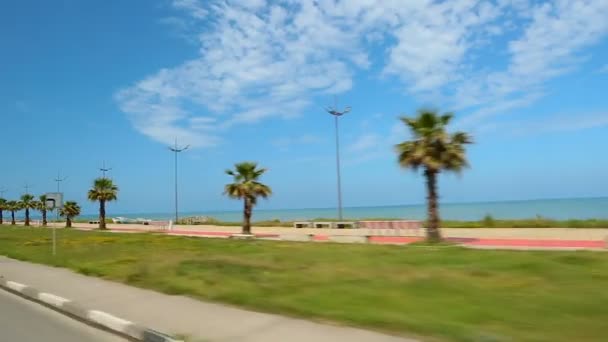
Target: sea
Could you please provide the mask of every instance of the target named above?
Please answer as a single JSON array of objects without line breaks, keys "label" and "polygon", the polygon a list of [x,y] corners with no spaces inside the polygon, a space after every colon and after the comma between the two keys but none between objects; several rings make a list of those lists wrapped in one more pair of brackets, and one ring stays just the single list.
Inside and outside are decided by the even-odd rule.
[{"label": "sea", "polygon": [[[572,219],[587,219],[591,218],[608,219],[608,197],[591,198],[547,199],[460,203],[446,203],[440,204],[440,212],[442,219],[451,220],[479,220],[489,214],[496,219],[525,219],[539,217],[561,220]],[[402,205],[351,207],[343,207],[343,218],[352,220],[370,218],[387,218],[420,220],[426,218],[426,204],[416,204],[414,205]],[[318,218],[337,218],[337,208],[307,208],[301,209],[254,210],[253,221],[272,220],[290,221],[299,220],[306,220]],[[201,211],[199,212],[180,212],[180,217],[197,216],[209,216],[221,221],[235,222],[242,220],[242,211]],[[108,217],[146,218],[150,219],[167,220],[173,218],[173,213],[144,213],[108,213]],[[95,215],[86,215],[82,217],[95,217]]]}]

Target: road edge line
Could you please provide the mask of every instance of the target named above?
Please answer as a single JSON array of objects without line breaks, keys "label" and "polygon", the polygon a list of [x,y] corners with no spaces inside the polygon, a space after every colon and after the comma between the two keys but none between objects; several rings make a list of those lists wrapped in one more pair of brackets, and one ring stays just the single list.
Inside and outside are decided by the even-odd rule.
[{"label": "road edge line", "polygon": [[6,279],[0,275],[0,289],[1,289],[42,305],[87,324],[108,331],[135,341],[152,342],[183,342],[168,335],[115,316],[100,310],[96,310],[86,309],[79,304],[71,300],[49,293],[40,291],[28,285]]}]

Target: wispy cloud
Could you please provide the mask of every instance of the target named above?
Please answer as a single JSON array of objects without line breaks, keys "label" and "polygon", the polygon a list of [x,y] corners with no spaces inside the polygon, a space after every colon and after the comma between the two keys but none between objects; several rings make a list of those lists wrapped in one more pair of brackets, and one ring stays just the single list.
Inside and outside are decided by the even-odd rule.
[{"label": "wispy cloud", "polygon": [[491,104],[488,104],[478,109],[456,122],[455,127],[457,129],[473,129],[486,119],[495,115],[507,112],[513,109],[524,107],[533,103],[543,96],[544,94],[538,90],[536,91],[531,91],[518,97],[503,98]]},{"label": "wispy cloud", "polygon": [[[173,14],[159,19],[159,22],[170,28],[175,35],[191,44],[196,45],[198,44],[198,38],[197,36],[200,30],[200,26],[206,18],[208,21],[210,12],[203,1],[197,0],[167,0],[168,4],[171,9],[175,10],[180,14]],[[213,5],[212,2],[208,2],[207,6]]]},{"label": "wispy cloud", "polygon": [[[155,139],[164,142],[170,134],[180,133],[180,139],[197,146],[210,146],[218,139],[211,132],[198,130],[187,123],[196,115],[189,108],[197,107],[209,114],[218,116],[218,128],[228,128],[236,124],[250,123],[271,117],[290,117],[298,115],[308,105],[315,94],[334,94],[350,89],[352,85],[351,68],[355,63],[351,57],[358,47],[351,43],[356,37],[345,28],[337,27],[327,20],[327,15],[311,1],[303,3],[292,10],[291,6],[269,5],[262,1],[231,2],[211,1],[205,11],[213,15],[213,25],[202,25],[199,40],[201,56],[172,69],[164,69],[119,92],[117,99],[122,110],[127,113],[137,129]],[[198,10],[202,2],[188,1],[179,3],[180,8],[193,8],[192,15],[198,18],[204,14]]]},{"label": "wispy cloud", "polygon": [[600,73],[608,73],[608,64],[605,65],[599,69]]},{"label": "wispy cloud", "polygon": [[522,35],[508,44],[510,59],[507,69],[502,71],[489,71],[468,79],[458,86],[455,94],[460,101],[455,102],[457,107],[483,106],[474,114],[465,120],[467,124],[475,124],[492,115],[500,114],[518,107],[522,107],[534,102],[544,94],[543,86],[544,82],[573,70],[585,59],[581,53],[583,49],[597,42],[608,34],[608,23],[605,19],[608,15],[608,1],[558,1],[541,3],[530,7],[530,24],[522,28]]},{"label": "wispy cloud", "polygon": [[382,134],[366,133],[362,134],[356,138],[346,150],[345,157],[345,165],[356,165],[380,159],[394,156],[394,146],[402,141],[410,139],[411,135],[406,126],[400,120],[395,120],[394,124],[390,126],[388,130]]},{"label": "wispy cloud", "polygon": [[[407,92],[421,99],[439,100],[441,105],[474,113],[460,125],[476,125],[515,108],[531,104],[546,93],[543,86],[546,81],[576,69],[585,60],[583,50],[608,34],[608,1],[596,0],[537,2],[518,0],[487,2],[464,0],[442,1],[425,0],[407,1],[380,0],[376,1],[293,1],[273,2],[262,0],[233,1],[225,0],[171,0],[172,5],[188,23],[193,39],[199,47],[200,55],[175,67],[163,69],[120,91],[116,96],[119,105],[140,132],[162,143],[173,139],[173,135],[196,146],[210,146],[220,142],[221,132],[235,125],[253,123],[269,118],[298,116],[319,96],[342,93],[352,88],[355,74],[377,63],[385,78],[396,78]],[[480,53],[494,53],[506,61],[502,67],[480,68]],[[372,57],[369,51],[386,51],[384,55]],[[198,116],[215,119],[199,121]]]},{"label": "wispy cloud", "polygon": [[182,10],[188,13],[192,17],[198,19],[204,19],[210,13],[204,6],[202,1],[196,0],[171,0],[171,4],[174,8]]},{"label": "wispy cloud", "polygon": [[550,115],[541,119],[537,119],[533,118],[525,120],[513,121],[506,122],[499,125],[489,125],[482,127],[481,133],[494,135],[498,134],[509,137],[556,133],[572,132],[595,128],[608,127],[608,112],[597,112],[593,113],[584,113],[558,114]]}]

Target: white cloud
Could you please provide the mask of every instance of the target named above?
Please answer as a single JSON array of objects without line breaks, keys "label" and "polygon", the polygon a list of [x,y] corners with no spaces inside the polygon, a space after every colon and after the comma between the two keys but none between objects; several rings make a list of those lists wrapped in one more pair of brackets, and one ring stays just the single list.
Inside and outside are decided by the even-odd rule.
[{"label": "white cloud", "polygon": [[[318,97],[345,92],[352,88],[355,74],[363,70],[381,70],[381,75],[397,78],[407,91],[420,99],[440,101],[439,105],[460,110],[473,110],[472,116],[460,125],[475,125],[497,115],[531,103],[544,94],[544,82],[574,69],[585,60],[584,49],[602,39],[608,31],[608,0],[558,0],[540,3],[524,0],[499,0],[493,1],[459,0],[444,1],[426,0],[399,1],[389,0],[317,0],[272,2],[261,0],[234,1],[230,0],[171,0],[172,7],[187,14],[188,30],[194,29],[199,52],[197,57],[174,67],[162,69],[116,94],[119,105],[139,131],[162,143],[172,139],[174,134],[196,146],[210,146],[218,143],[223,130],[238,124],[254,123],[272,117],[287,118],[297,116]],[[498,61],[480,69],[481,57]],[[369,68],[376,63],[380,68]]]},{"label": "white cloud", "polygon": [[196,45],[198,44],[197,34],[199,33],[198,28],[204,20],[210,20],[209,16],[210,12],[206,7],[215,5],[215,0],[167,0],[170,7],[175,10],[180,15],[171,15],[161,18],[159,22],[169,27],[173,34],[191,44]]},{"label": "white cloud", "polygon": [[250,9],[258,9],[266,5],[266,0],[239,0],[234,2],[236,4],[245,8]]},{"label": "white cloud", "polygon": [[217,121],[217,119],[212,117],[193,117],[189,119],[189,124],[193,129],[202,130],[211,130],[216,128],[215,125]]},{"label": "white cloud", "polygon": [[455,128],[459,130],[462,129],[475,129],[478,124],[488,118],[495,115],[509,111],[513,109],[524,107],[531,104],[541,98],[544,94],[539,91],[531,91],[529,93],[523,94],[519,97],[506,98],[500,99],[493,103],[485,106],[469,114],[455,123]]},{"label": "white cloud", "polygon": [[543,95],[543,82],[573,70],[587,57],[582,54],[584,48],[596,43],[608,33],[608,1],[589,0],[585,1],[573,1],[559,0],[551,3],[547,2],[534,6],[530,13],[530,24],[524,28],[522,36],[508,43],[510,58],[508,66],[505,70],[488,72],[469,79],[461,84],[456,92],[457,107],[464,108],[476,105],[485,106],[470,117],[465,119],[467,123],[474,124],[487,117],[530,104]]},{"label": "white cloud", "polygon": [[577,55],[580,49],[598,41],[608,30],[608,2],[603,0],[590,0],[586,1],[557,1],[553,3],[544,3],[535,7],[532,13],[532,24],[526,28],[522,37],[510,43],[508,48],[513,57],[508,71],[516,77],[524,77],[532,74],[542,79],[558,75],[570,69],[582,57]]},{"label": "white cloud", "polygon": [[[200,131],[188,123],[196,116],[190,108],[201,108],[205,116],[213,115],[218,118],[217,128],[228,128],[235,124],[250,123],[270,117],[292,117],[301,113],[315,95],[340,93],[352,87],[351,70],[355,63],[351,59],[351,52],[357,52],[357,46],[352,44],[354,34],[327,21],[327,15],[317,6],[311,2],[304,2],[291,10],[292,6],[268,5],[260,1],[248,1],[234,5],[230,2],[218,2],[207,11],[213,11],[214,23],[210,29],[205,26],[200,36],[200,56],[177,67],[162,70],[129,88],[122,90],[117,96],[120,107],[126,113],[139,131],[159,141],[173,139],[167,135],[181,133],[181,138],[196,146],[210,146],[218,139],[210,133]],[[355,62],[362,65],[364,58],[359,53]],[[162,129],[163,125],[167,127],[166,134]],[[195,11],[193,16],[199,16],[199,12]],[[187,2],[192,7],[194,2]]]},{"label": "white cloud", "polygon": [[397,42],[390,50],[388,63],[384,72],[398,75],[409,85],[409,89],[413,92],[435,90],[458,80],[467,56],[467,52],[474,48],[476,39],[481,35],[488,34],[482,26],[494,21],[500,12],[500,8],[492,3],[463,0],[445,2],[412,2],[412,8],[402,8],[401,14],[407,16],[407,20],[398,23],[392,33]]},{"label": "white cloud", "polygon": [[174,8],[186,11],[189,15],[195,18],[199,19],[203,19],[209,14],[208,10],[204,6],[202,1],[196,0],[172,0],[171,4]]}]

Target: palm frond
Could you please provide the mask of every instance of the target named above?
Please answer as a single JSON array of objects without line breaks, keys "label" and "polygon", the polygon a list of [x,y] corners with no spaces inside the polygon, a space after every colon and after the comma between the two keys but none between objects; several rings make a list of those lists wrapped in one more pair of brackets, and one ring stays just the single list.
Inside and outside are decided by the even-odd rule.
[{"label": "palm frond", "polygon": [[471,136],[467,133],[458,131],[458,132],[453,133],[451,139],[452,143],[457,144],[462,144],[460,145],[467,144],[472,144],[473,140]]},{"label": "palm frond", "polygon": [[112,201],[117,199],[119,189],[110,179],[101,177],[94,180],[93,187],[88,191],[87,196],[89,200],[94,201]]},{"label": "palm frond", "polygon": [[444,170],[458,172],[468,165],[466,158],[466,153],[464,145],[473,143],[471,136],[463,132],[457,132],[450,134],[446,131],[446,127],[451,121],[453,117],[452,113],[439,114],[438,111],[430,109],[420,109],[417,113],[417,117],[403,117],[399,119],[411,130],[413,139],[396,145],[395,148],[399,165],[404,168],[412,169],[416,172],[420,167],[437,172]]},{"label": "palm frond", "polygon": [[224,194],[231,198],[249,199],[254,206],[257,202],[257,197],[268,198],[272,193],[270,187],[260,182],[259,179],[267,170],[266,168],[258,168],[258,164],[254,162],[243,162],[235,164],[235,170],[227,170],[226,174],[233,176],[234,183],[226,184],[224,188]]},{"label": "palm frond", "polygon": [[71,218],[80,215],[81,209],[79,205],[76,202],[72,201],[67,201],[63,204],[65,205],[60,209],[59,214],[63,217],[69,217]]},{"label": "palm frond", "polygon": [[454,115],[455,114],[447,112],[449,113],[445,113],[440,117],[440,121],[443,126],[445,126],[449,125],[449,124],[453,118]]}]

